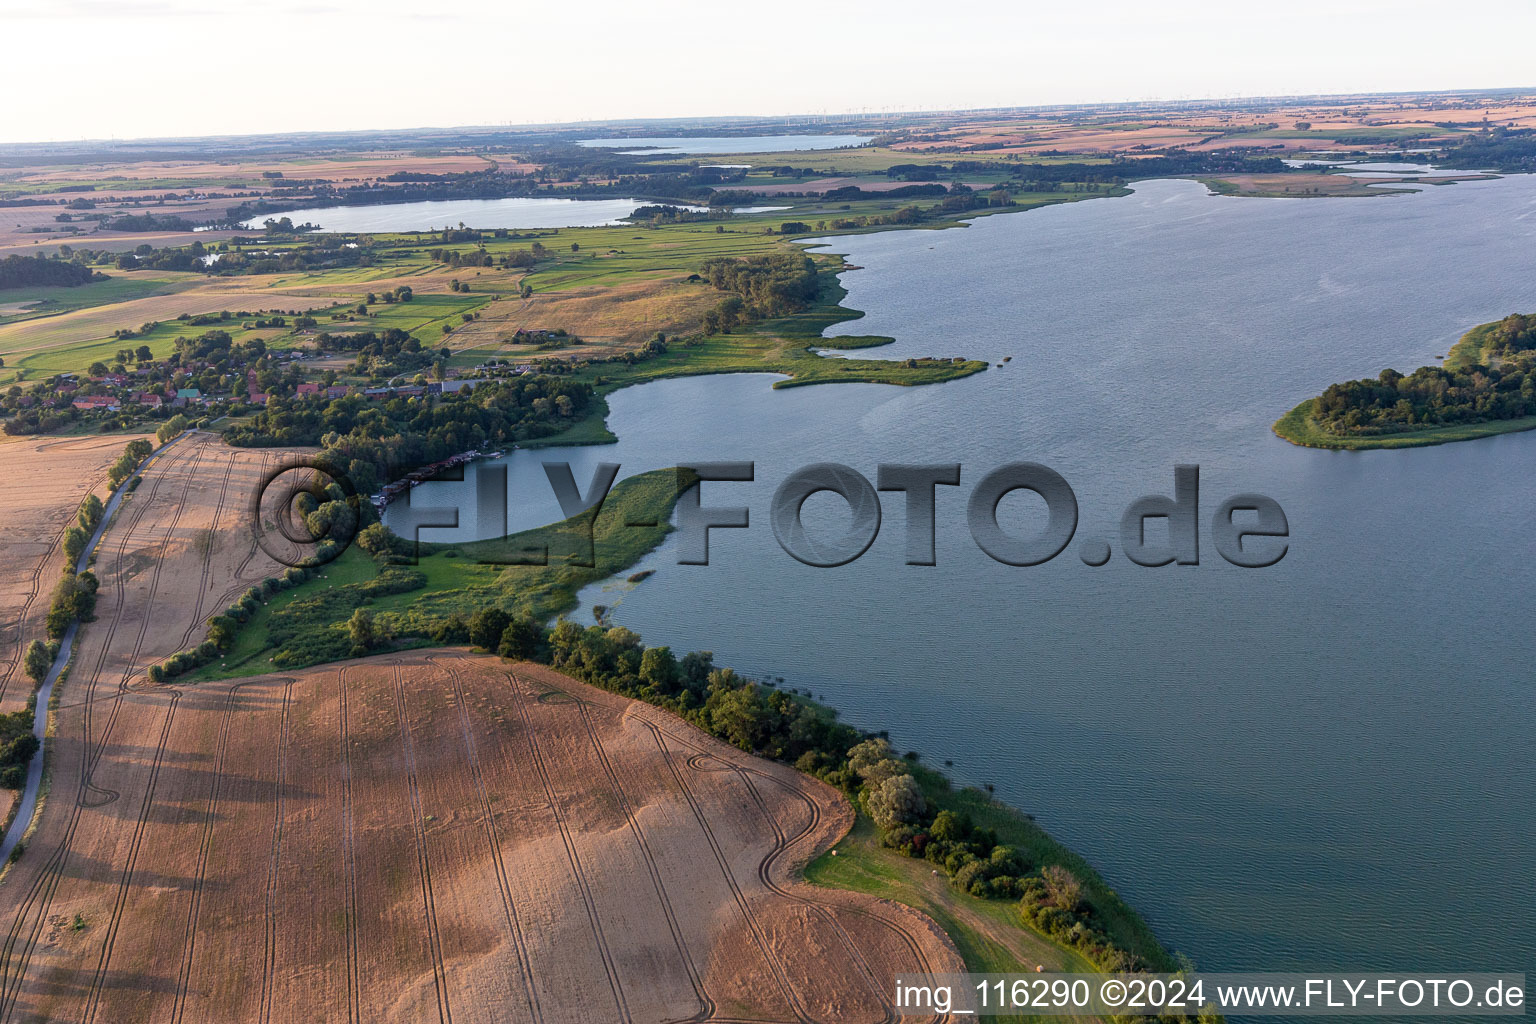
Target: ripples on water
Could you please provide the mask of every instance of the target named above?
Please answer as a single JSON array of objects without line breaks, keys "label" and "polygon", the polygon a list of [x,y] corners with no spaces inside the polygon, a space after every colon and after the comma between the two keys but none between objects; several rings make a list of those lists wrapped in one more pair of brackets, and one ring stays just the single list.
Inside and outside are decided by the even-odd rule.
[{"label": "ripples on water", "polygon": [[[658,574],[620,594],[615,620],[675,649],[712,648],[720,662],[815,690],[859,726],[891,729],[893,740],[1023,808],[1095,863],[1168,942],[1210,969],[1536,968],[1536,847],[1527,840],[1536,784],[1531,754],[1536,432],[1406,452],[1334,453],[1293,448],[1269,433],[1273,419],[1333,381],[1433,362],[1471,325],[1535,307],[1536,177],[1512,177],[1375,200],[1214,198],[1190,181],[1143,182],[1132,195],[981,219],[967,229],[850,236],[827,243],[866,270],[846,275],[849,305],[869,312],[838,331],[895,335],[881,357],[963,354],[1011,363],[953,384],[909,389],[864,385],[769,390],[769,376],[689,378],[628,389],[610,398],[618,446],[512,455],[518,527],[559,517],[537,462],[567,457],[584,483],[596,461],[621,461],[624,475],[685,460],[756,459],[757,483],[706,485],[705,504],[748,504],[753,527],[712,533],[710,567],[679,567],[667,547],[644,563]],[[801,567],[776,547],[766,514],[773,488],[793,469],[814,461],[844,461],[873,478],[878,462],[962,462],[962,487],[939,489],[938,567],[904,566],[902,501],[890,494],[880,538],[860,561],[831,571]],[[1200,464],[1202,517],[1234,491],[1259,490],[1283,504],[1294,534],[1288,557],[1270,570],[1240,570],[1219,560],[1203,524],[1201,566],[1140,569],[1118,555],[1118,515],[1138,495],[1171,491],[1175,462]],[[1069,551],[1041,568],[1009,568],[984,558],[964,531],[964,498],[987,469],[1021,458],[1050,464],[1073,484],[1081,509],[1078,535],[1115,538],[1116,558],[1091,570]],[[1009,513],[1024,530],[1032,510],[1022,500]]]}]

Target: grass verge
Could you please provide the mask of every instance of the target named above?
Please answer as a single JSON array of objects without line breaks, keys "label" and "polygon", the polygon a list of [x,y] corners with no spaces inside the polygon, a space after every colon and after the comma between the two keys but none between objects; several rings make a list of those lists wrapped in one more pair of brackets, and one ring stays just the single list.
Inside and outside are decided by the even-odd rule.
[{"label": "grass verge", "polygon": [[599,510],[500,539],[456,544],[421,544],[413,563],[387,565],[354,546],[300,586],[276,594],[242,625],[224,658],[177,678],[178,684],[259,674],[276,668],[293,669],[349,657],[346,622],[356,608],[369,608],[400,649],[430,645],[435,625],[492,606],[546,620],[575,608],[581,587],[624,571],[659,544],[672,529],[669,520],[679,492],[691,478],[667,468],[630,477],[617,484]]}]

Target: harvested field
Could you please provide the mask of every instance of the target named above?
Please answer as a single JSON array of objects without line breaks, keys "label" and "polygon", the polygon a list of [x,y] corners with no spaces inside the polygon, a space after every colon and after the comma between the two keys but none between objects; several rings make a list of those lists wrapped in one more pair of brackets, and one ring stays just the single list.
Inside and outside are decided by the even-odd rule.
[{"label": "harvested field", "polygon": [[252,1020],[853,1021],[885,1019],[885,992],[895,971],[963,969],[950,944],[927,919],[894,904],[803,885],[795,872],[848,828],[852,811],[836,792],[787,768],[748,757],[658,710],[587,687],[545,668],[449,651],[394,655],[285,675],[197,685],[149,685],[145,668],[200,637],[202,620],[276,567],[255,545],[243,517],[263,469],[300,453],[236,450],[195,434],[174,445],[120,511],[99,549],[97,619],[85,627],[52,724],[50,792],[25,853],[0,882],[0,1021]]},{"label": "harvested field", "polygon": [[901,906],[797,883],[795,870],[845,831],[852,811],[836,792],[791,770],[730,749],[656,709],[592,689],[543,667],[444,651],[374,658],[340,667],[187,688],[133,686],[98,698],[98,730],[60,729],[57,772],[76,765],[72,787],[56,776],[50,818],[0,892],[8,932],[1,1006],[6,1019],[193,1020],[875,1021],[885,1019],[885,993],[897,971],[960,970],[959,958],[930,922]]},{"label": "harvested field", "polygon": [[[502,339],[520,330],[561,329],[582,339],[585,344],[536,352],[539,357],[570,355],[604,355],[636,348],[660,331],[672,335],[698,331],[706,311],[720,301],[720,293],[704,286],[673,279],[630,282],[609,287],[588,287],[536,293],[528,300],[506,299],[492,303],[481,312],[480,318],[455,330],[449,347],[462,350],[504,347]],[[510,354],[532,353],[532,349],[507,349]]]},{"label": "harvested field", "polygon": [[32,639],[45,638],[44,622],[53,585],[65,565],[61,544],[64,530],[74,523],[78,506],[90,490],[107,499],[106,470],[137,434],[63,439],[42,437],[9,439],[0,444],[0,476],[7,484],[0,496],[0,537],[4,547],[6,573],[0,584],[0,711],[12,711],[22,707],[34,688],[21,667],[22,651]]}]

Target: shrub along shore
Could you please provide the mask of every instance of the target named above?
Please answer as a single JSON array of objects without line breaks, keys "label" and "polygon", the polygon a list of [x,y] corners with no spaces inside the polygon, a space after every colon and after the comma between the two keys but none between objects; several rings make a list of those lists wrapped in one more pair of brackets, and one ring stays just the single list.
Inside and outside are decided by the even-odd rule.
[{"label": "shrub along shore", "polygon": [[1321,396],[1300,403],[1274,424],[1274,433],[1299,446],[1352,450],[1426,446],[1536,429],[1536,315],[1513,314],[1502,320],[1473,327],[1454,346],[1440,367],[1420,367],[1407,376],[1393,369],[1383,370],[1378,377],[1333,384]]},{"label": "shrub along shore", "polygon": [[[565,521],[492,541],[416,546],[371,522],[358,533],[356,545],[327,565],[291,569],[250,589],[228,609],[211,618],[205,641],[150,670],[155,680],[228,678],[413,647],[468,645],[514,659],[545,663],[579,680],[662,708],[745,751],[788,763],[840,789],[877,828],[883,847],[941,870],[960,899],[1013,905],[1012,925],[1043,935],[1100,969],[1173,969],[1177,966],[1144,923],[1082,859],[1057,843],[1033,822],[975,789],[955,790],[943,774],[919,764],[915,753],[899,757],[883,735],[867,734],[839,721],[835,712],[793,689],[746,678],[715,664],[710,651],[675,655],[668,647],[648,647],[629,629],[548,620],[574,608],[580,587],[626,571],[664,539],[678,494],[694,482],[690,474],[660,470],[622,480],[602,506]],[[336,523],[340,491],[309,513],[317,535]],[[530,552],[545,553],[544,564],[525,564]]]}]

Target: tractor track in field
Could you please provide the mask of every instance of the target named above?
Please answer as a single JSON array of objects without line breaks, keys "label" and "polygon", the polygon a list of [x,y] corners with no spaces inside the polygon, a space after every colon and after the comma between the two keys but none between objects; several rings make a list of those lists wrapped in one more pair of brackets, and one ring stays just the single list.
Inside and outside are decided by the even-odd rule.
[{"label": "tractor track in field", "polygon": [[171,1024],[180,1024],[183,1018],[195,953],[196,939],[209,858],[213,845],[215,825],[218,814],[219,794],[224,775],[229,736],[241,688],[251,683],[240,681],[227,689],[216,747],[197,861],[194,876],[183,942],[183,950],[171,1015]]},{"label": "tractor track in field", "polygon": [[352,1024],[363,1024],[360,1010],[361,994],[357,923],[359,911],[357,889],[355,842],[355,809],[352,788],[352,776],[346,676],[348,668],[337,671],[340,750],[342,759],[342,822],[345,887],[348,1000],[348,1021]]},{"label": "tractor track in field", "polygon": [[[689,769],[700,772],[728,772],[739,778],[754,804],[775,835],[774,848],[760,860],[756,871],[760,882],[768,891],[810,909],[831,927],[861,975],[861,981],[884,1009],[886,1023],[897,1019],[867,959],[837,919],[830,906],[779,885],[773,877],[774,866],[794,846],[819,830],[825,816],[818,802],[772,774],[727,763],[703,746],[665,733],[659,726],[639,716],[631,716],[650,733],[713,850],[729,885],[754,931],[758,927],[726,862],[718,853],[721,847],[691,786],[678,768],[667,743],[669,739],[697,752],[684,761]],[[809,816],[806,826],[792,837],[787,835],[753,783],[754,777],[768,781],[802,803]],[[882,916],[858,909],[838,907],[873,921],[898,936],[922,972],[931,968],[917,938],[908,930]],[[627,712],[561,692],[564,702],[574,703],[585,717],[587,708],[596,708],[623,716]],[[587,729],[611,782],[617,787],[618,781],[589,721]],[[798,997],[788,1000],[802,1021],[810,1021]],[[777,972],[783,969],[771,955],[765,938],[758,944]],[[628,812],[628,800],[619,792],[620,804]],[[724,1021],[711,1015],[706,1018],[711,1022]]]},{"label": "tractor track in field", "polygon": [[461,677],[457,671],[430,655],[426,660],[436,669],[446,674],[452,683],[465,748],[466,762],[469,767],[492,859],[499,894],[508,929],[514,944],[530,1013],[533,1020],[542,1024],[544,1016],[533,978],[533,971],[527,943],[511,891],[510,879],[503,859],[502,844],[474,739]]},{"label": "tractor track in field", "polygon": [[48,549],[28,575],[29,593],[17,615],[16,622],[17,634],[9,664],[0,680],[0,701],[3,701],[12,679],[22,664],[26,640],[23,630],[30,611],[41,591],[41,577],[48,564],[52,551],[60,547],[70,524],[66,522],[53,537]]},{"label": "tractor track in field", "polygon": [[439,928],[418,775],[414,742],[410,728],[408,702],[405,695],[400,664],[394,663],[391,669],[402,750],[405,759],[407,787],[427,932],[428,944],[432,959],[440,1024],[453,1024],[442,944]]},{"label": "tractor track in field", "polygon": [[207,549],[203,554],[196,602],[188,626],[181,639],[178,650],[187,648],[196,630],[203,620],[203,608],[210,585],[215,538],[217,534],[219,519],[223,511],[231,478],[238,461],[238,455],[231,452],[220,487],[219,494],[207,533]]},{"label": "tractor track in field", "polygon": [[592,747],[634,838],[641,852],[679,955],[700,1004],[700,1010],[689,1020],[700,1021],[711,1019],[717,1007],[715,1002],[706,992],[701,974],[693,960],[652,851],[626,792],[598,735],[589,715],[587,702],[577,701],[575,705]]},{"label": "tractor track in field", "polygon": [[274,816],[271,852],[268,863],[264,908],[264,942],[261,999],[259,1015],[260,1024],[269,1024],[271,1019],[278,930],[278,894],[280,882],[280,862],[285,789],[287,782],[287,768],[290,721],[291,694],[294,680],[290,677],[284,682],[278,745],[278,757],[273,794]]},{"label": "tractor track in field", "polygon": [[[659,731],[650,722],[645,725],[651,726],[670,774],[691,810],[696,823],[703,834],[719,869],[745,924],[787,1004],[795,1014],[799,1024],[815,1024],[786,976],[783,966],[773,951],[763,928],[729,866],[729,862],[717,837],[695,795],[673,762],[670,752],[660,740]],[[560,702],[580,705],[588,702],[563,691],[555,691],[565,699]],[[508,673],[515,694],[521,688],[522,682],[514,673]]]},{"label": "tractor track in field", "polygon": [[623,994],[616,967],[597,912],[586,873],[565,816],[560,808],[548,770],[538,746],[537,737],[521,691],[521,683],[513,673],[506,673],[514,701],[525,728],[531,761],[544,792],[546,801],[554,819],[583,902],[620,1018],[626,1024],[632,1024],[632,1018]]},{"label": "tractor track in field", "polygon": [[[82,765],[73,807],[61,841],[26,892],[0,950],[0,1020],[8,1021],[13,1017],[33,951],[47,919],[47,912],[61,879],[83,808],[95,806],[86,800],[92,789],[91,774],[116,720],[124,687],[120,684],[94,754],[91,742],[92,699],[114,637],[121,624],[126,603],[120,574],[114,573],[114,584],[118,599],[112,621],[88,685],[88,695],[82,715]],[[151,500],[168,477],[164,472],[157,475],[146,499],[137,503],[115,552],[119,564]],[[178,452],[175,459],[167,457],[164,469],[195,466],[198,453],[195,449],[187,453]],[[142,649],[143,630],[129,660],[130,665],[136,662]],[[114,791],[96,790],[108,794],[108,803],[119,796]],[[152,600],[145,607],[146,620],[153,609]],[[181,496],[190,486],[190,471]],[[35,911],[30,929],[26,919]]]},{"label": "tractor track in field", "polygon": [[[165,720],[160,732],[147,783],[132,837],[127,860],[113,905],[101,955],[89,989],[83,1024],[93,1024],[99,1009],[102,990],[120,927],[123,909],[130,893],[144,834],[154,803],[156,788],[177,709],[182,696],[180,689],[164,688],[169,695]],[[130,691],[130,679],[147,637],[164,561],[157,558],[133,655],[125,667],[118,686],[120,696]],[[166,531],[166,542],[174,535],[187,504],[187,495],[198,474],[194,472],[208,448],[199,444],[189,464],[187,478]],[[104,750],[107,732],[91,757],[90,772],[93,776]],[[114,702],[112,717],[114,721],[119,704]],[[110,643],[103,646],[104,655]]]}]

